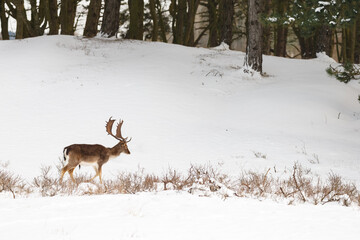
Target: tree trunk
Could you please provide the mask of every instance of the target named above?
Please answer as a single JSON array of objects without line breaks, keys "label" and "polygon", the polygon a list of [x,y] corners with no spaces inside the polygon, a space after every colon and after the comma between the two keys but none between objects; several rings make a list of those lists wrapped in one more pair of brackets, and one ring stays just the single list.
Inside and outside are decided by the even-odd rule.
[{"label": "tree trunk", "polygon": [[276,39],[275,44],[274,55],[277,56],[286,57],[286,49],[287,41],[288,27],[283,25],[280,25],[276,27]]},{"label": "tree trunk", "polygon": [[[279,24],[276,27],[274,37],[275,37],[274,46],[274,55],[277,56],[286,57],[286,47],[287,43],[288,27],[287,25]],[[275,10],[280,16],[284,16],[286,13],[288,8],[288,4],[289,4],[287,0],[276,0]]]},{"label": "tree trunk", "polygon": [[303,59],[309,59],[314,58],[316,57],[315,44],[314,37],[310,37],[306,38],[302,37],[299,29],[294,27],[293,28],[294,32],[298,39],[300,47],[301,57]]},{"label": "tree trunk", "polygon": [[49,35],[57,35],[59,32],[59,24],[58,11],[57,0],[48,0],[49,18]]},{"label": "tree trunk", "polygon": [[[272,27],[268,24],[264,26],[263,27],[263,32],[262,49],[262,53],[265,55],[270,55],[271,53],[271,39]],[[272,10],[271,6],[272,4],[272,0],[268,0],[263,2],[264,4],[264,8],[263,6],[264,11],[263,14],[268,15],[270,14]]]},{"label": "tree trunk", "polygon": [[142,0],[128,0],[130,15],[130,22],[129,29],[126,35],[127,40],[128,39],[132,39],[143,40],[143,25],[144,5],[144,1]]},{"label": "tree trunk", "polygon": [[208,0],[208,2],[206,6],[208,10],[209,18],[209,32],[208,47],[215,47],[219,45],[220,44],[218,40],[219,33],[218,30],[218,20],[217,7],[218,3],[217,0]]},{"label": "tree trunk", "polygon": [[31,8],[31,21],[30,19],[31,25],[32,27],[37,36],[41,35],[40,34],[40,20],[39,15],[37,9],[37,1],[35,0],[29,0]]},{"label": "tree trunk", "polygon": [[356,37],[355,41],[356,41],[354,57],[354,63],[359,64],[360,64],[360,17],[358,14],[356,24]]},{"label": "tree trunk", "polygon": [[76,14],[77,0],[61,0],[61,11],[60,15],[61,29],[61,34],[64,35],[73,35],[74,33],[74,26],[75,18]]},{"label": "tree trunk", "polygon": [[157,41],[158,37],[158,29],[159,29],[157,16],[156,5],[155,0],[149,0],[149,5],[150,13],[153,24],[151,36],[152,37],[152,41]]},{"label": "tree trunk", "polygon": [[163,19],[161,5],[159,0],[156,0],[157,13],[159,20],[160,30],[161,28],[160,35],[163,42],[167,43],[166,33],[166,29],[164,20]]},{"label": "tree trunk", "polygon": [[23,0],[19,0],[15,2],[16,10],[16,18],[17,22],[16,35],[16,39],[23,39],[24,37],[24,22],[27,20],[23,18],[25,17],[24,1]]},{"label": "tree trunk", "polygon": [[100,14],[101,4],[101,0],[91,0],[89,5],[88,12],[88,13],[85,26],[83,35],[86,37],[93,37],[97,35],[98,29],[98,25]]},{"label": "tree trunk", "polygon": [[316,33],[315,42],[316,44],[315,48],[316,53],[324,52],[329,56],[331,56],[331,50],[332,44],[331,46],[332,39],[332,35],[333,35],[332,31],[329,26],[328,26],[324,24],[317,29]]},{"label": "tree trunk", "polygon": [[172,0],[171,7],[172,15],[174,20],[175,26],[173,26],[173,43],[178,44],[184,44],[184,33],[185,23],[187,8],[186,0],[178,0],[178,4],[176,4],[176,0]]},{"label": "tree trunk", "polygon": [[233,34],[232,31],[234,15],[234,1],[232,0],[220,0],[219,5],[219,19],[220,27],[219,25],[220,35],[220,42],[224,42],[230,46],[231,46]]},{"label": "tree trunk", "polygon": [[189,46],[193,46],[194,42],[194,26],[195,18],[200,1],[201,0],[188,0],[188,9],[185,28],[184,41],[184,45]]},{"label": "tree trunk", "polygon": [[246,66],[262,74],[262,26],[260,20],[260,16],[262,12],[262,0],[248,0],[248,20],[247,44],[245,62],[245,66]]},{"label": "tree trunk", "polygon": [[0,16],[1,20],[2,40],[9,40],[8,23],[8,17],[6,17],[5,10],[5,0],[0,0]]},{"label": "tree trunk", "polygon": [[120,10],[121,0],[105,0],[105,7],[102,24],[101,29],[101,35],[109,38],[115,36],[117,33],[119,28],[120,18]]}]

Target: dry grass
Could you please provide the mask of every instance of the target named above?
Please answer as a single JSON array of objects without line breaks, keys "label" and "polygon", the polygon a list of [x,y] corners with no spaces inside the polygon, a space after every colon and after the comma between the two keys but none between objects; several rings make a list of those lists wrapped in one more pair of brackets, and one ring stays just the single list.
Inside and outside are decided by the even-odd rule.
[{"label": "dry grass", "polygon": [[14,199],[18,194],[26,196],[32,193],[37,193],[42,196],[73,195],[116,194],[134,194],[140,192],[152,192],[168,190],[185,191],[200,196],[210,196],[215,195],[223,198],[232,197],[248,197],[260,199],[270,198],[279,201],[285,201],[289,204],[308,202],[316,205],[336,202],[344,206],[356,205],[360,206],[360,193],[355,184],[344,181],[341,176],[331,172],[325,181],[313,174],[310,169],[307,169],[296,163],[289,172],[287,176],[281,178],[273,176],[277,171],[269,169],[263,172],[247,171],[242,172],[238,178],[234,179],[223,173],[220,169],[209,164],[203,165],[191,165],[186,174],[170,168],[161,175],[148,174],[142,167],[134,172],[121,172],[113,180],[106,180],[101,184],[94,182],[90,182],[91,176],[84,174],[74,174],[75,184],[69,180],[60,183],[59,177],[63,162],[59,161],[54,175],[51,166],[43,166],[39,176],[35,177],[31,184],[26,183],[22,178],[7,171],[4,167],[0,168],[0,192],[9,192]]}]

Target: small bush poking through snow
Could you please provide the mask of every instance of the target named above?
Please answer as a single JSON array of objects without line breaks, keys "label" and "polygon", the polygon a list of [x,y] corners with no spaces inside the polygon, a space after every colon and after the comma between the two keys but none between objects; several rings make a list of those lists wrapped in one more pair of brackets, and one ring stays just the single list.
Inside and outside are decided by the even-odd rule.
[{"label": "small bush poking through snow", "polygon": [[27,186],[26,182],[19,176],[16,175],[5,169],[6,165],[1,165],[0,172],[0,193],[4,192],[5,193],[11,193],[12,197],[15,199],[17,195],[27,195],[31,193],[31,189]]},{"label": "small bush poking through snow", "polygon": [[[360,206],[360,193],[354,184],[345,182],[340,176],[333,173],[329,174],[327,179],[324,181],[312,173],[310,169],[305,169],[299,164],[295,163],[287,176],[281,178],[273,176],[270,168],[264,172],[246,171],[242,172],[238,178],[234,179],[221,172],[221,170],[210,165],[191,165],[186,174],[183,174],[175,170],[170,168],[161,176],[145,173],[145,169],[141,168],[134,172],[122,172],[117,175],[115,179],[110,180],[106,180],[101,184],[94,182],[90,182],[91,177],[85,174],[75,174],[75,184],[69,180],[62,182],[59,181],[59,176],[55,177],[51,176],[51,167],[45,166],[41,168],[41,174],[34,179],[32,184],[28,185],[23,179],[3,169],[0,169],[0,192],[10,192],[14,199],[17,194],[26,195],[33,193],[38,193],[42,196],[71,195],[121,194],[133,194],[141,192],[154,192],[172,190],[187,192],[194,195],[205,197],[217,196],[225,199],[229,197],[246,197],[255,198],[261,200],[270,198],[276,201],[285,201],[289,204],[308,202],[315,205],[336,202],[344,206],[356,205]],[[60,174],[61,165],[56,166]]]}]

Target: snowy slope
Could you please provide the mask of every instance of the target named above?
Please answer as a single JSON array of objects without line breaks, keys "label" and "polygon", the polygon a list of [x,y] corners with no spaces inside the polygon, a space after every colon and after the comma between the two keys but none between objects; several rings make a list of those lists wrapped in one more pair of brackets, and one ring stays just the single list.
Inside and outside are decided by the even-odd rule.
[{"label": "snowy slope", "polygon": [[[186,170],[191,163],[205,163],[220,164],[225,171],[237,175],[243,168],[263,170],[271,167],[281,171],[297,162],[324,176],[331,170],[350,180],[360,182],[360,160],[359,136],[360,124],[360,105],[356,100],[359,93],[359,84],[346,85],[328,77],[324,70],[332,60],[324,58],[312,60],[292,60],[265,56],[264,69],[271,76],[263,79],[245,76],[241,70],[244,54],[219,48],[213,50],[147,42],[96,39],[90,40],[61,36],[12,41],[0,42],[1,57],[0,106],[1,115],[0,136],[0,162],[10,162],[10,169],[29,179],[38,174],[40,165],[54,165],[61,156],[63,147],[73,143],[98,143],[108,146],[114,145],[116,141],[105,133],[104,123],[111,116],[124,119],[123,134],[134,138],[129,147],[133,154],[115,159],[104,166],[104,177],[109,178],[121,170],[135,170],[139,165],[149,172],[161,173],[170,166],[180,170]],[[254,151],[266,155],[266,159],[255,158]]]},{"label": "snowy slope", "polygon": [[[333,61],[323,56],[313,60],[292,60],[265,56],[264,67],[269,77],[248,76],[242,73],[244,53],[226,50],[224,46],[213,49],[190,48],[169,44],[119,40],[81,39],[65,36],[53,36],[15,41],[1,41],[0,76],[0,163],[30,181],[39,174],[41,165],[55,165],[62,156],[63,147],[73,143],[97,143],[110,146],[117,142],[105,133],[105,121],[111,116],[124,119],[123,135],[134,137],[129,144],[131,155],[122,155],[103,166],[103,179],[113,178],[119,171],[132,171],[141,166],[146,172],[161,174],[170,167],[183,171],[187,170],[191,163],[210,163],[235,177],[244,170],[254,169],[262,172],[271,167],[270,175],[283,175],[297,162],[323,177],[332,171],[360,186],[360,150],[359,146],[360,106],[356,99],[360,92],[360,85],[356,82],[345,85],[327,76],[324,69]],[[0,239],[133,239],[343,239],[359,239],[360,214],[358,208],[347,208],[336,205],[315,206],[307,205],[288,206],[281,203],[238,198],[203,198],[184,193],[167,192],[81,197],[28,198],[12,199],[0,194]],[[266,158],[256,157],[254,153],[266,154]],[[81,171],[93,171],[84,167]]]},{"label": "snowy slope", "polygon": [[354,240],[360,237],[360,214],[358,210],[337,206],[315,206],[309,205],[289,206],[268,201],[260,202],[248,199],[231,198],[225,201],[218,198],[200,198],[195,196],[170,192],[169,193],[130,195],[110,195],[86,197],[65,197],[25,199],[0,199],[0,235],[2,239],[89,239],[148,239],[152,240],[179,239],[207,239],[211,240],[226,239],[232,240],[239,239],[252,239],[256,240],[271,239],[281,240],[296,239],[305,239],[309,240],[327,239],[332,240],[345,239]]}]

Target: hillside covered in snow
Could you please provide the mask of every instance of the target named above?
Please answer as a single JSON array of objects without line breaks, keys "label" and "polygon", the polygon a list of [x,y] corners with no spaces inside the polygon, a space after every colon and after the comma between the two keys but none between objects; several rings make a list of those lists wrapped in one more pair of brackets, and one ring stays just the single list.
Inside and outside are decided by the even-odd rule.
[{"label": "hillside covered in snow", "polygon": [[[294,60],[265,56],[263,66],[267,76],[248,75],[243,72],[244,53],[229,50],[224,44],[214,49],[192,48],[170,44],[108,39],[88,39],[65,36],[49,36],[22,40],[0,42],[0,70],[0,160],[1,166],[30,182],[39,175],[41,166],[55,166],[62,159],[63,147],[75,143],[101,144],[108,147],[115,145],[116,141],[106,133],[104,125],[110,116],[124,120],[123,134],[133,138],[128,145],[131,153],[111,160],[103,166],[103,179],[114,179],[120,171],[133,172],[140,168],[151,174],[162,174],[170,168],[185,173],[192,164],[209,164],[235,178],[245,171],[267,172],[268,176],[281,178],[290,174],[295,163],[311,170],[315,176],[325,178],[332,172],[360,188],[360,105],[357,100],[360,90],[359,82],[341,83],[326,74],[325,69],[336,62],[322,54],[311,60]],[[59,196],[52,198],[44,198],[34,195],[13,200],[10,193],[0,193],[0,237],[6,239],[19,239],[31,235],[41,239],[73,239],[78,238],[137,239],[236,239],[240,237],[256,239],[358,239],[360,219],[359,207],[346,208],[332,203],[322,206],[302,205],[288,206],[284,203],[238,198],[203,198],[173,191],[154,193],[140,193],[132,195],[90,196]],[[92,174],[94,169],[83,167],[74,171]],[[58,173],[53,169],[52,175],[56,178]],[[18,231],[19,224],[24,231]]]}]

